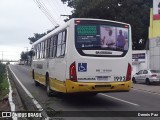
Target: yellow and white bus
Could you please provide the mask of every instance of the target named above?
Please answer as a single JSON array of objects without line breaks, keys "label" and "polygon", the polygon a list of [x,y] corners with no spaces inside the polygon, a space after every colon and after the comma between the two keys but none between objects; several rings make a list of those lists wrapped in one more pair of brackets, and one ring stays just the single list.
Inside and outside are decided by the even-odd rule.
[{"label": "yellow and white bus", "polygon": [[90,93],[109,92],[116,91],[114,92],[125,91],[129,91],[131,87],[131,69],[132,71],[131,65],[132,59],[131,28],[129,24],[118,22],[100,19],[78,18],[74,18],[69,21],[63,25],[57,28],[51,32],[34,43],[32,48],[35,53],[32,63],[32,75],[36,86],[40,84],[46,86],[48,96],[55,94],[59,92],[64,93]]}]

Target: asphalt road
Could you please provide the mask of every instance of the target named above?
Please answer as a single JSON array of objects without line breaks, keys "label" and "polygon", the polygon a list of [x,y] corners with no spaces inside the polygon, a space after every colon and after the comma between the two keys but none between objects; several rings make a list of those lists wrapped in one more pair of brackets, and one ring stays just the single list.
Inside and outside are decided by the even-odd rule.
[{"label": "asphalt road", "polygon": [[[47,97],[45,87],[41,86],[36,87],[30,73],[30,67],[23,66],[17,65],[10,65],[11,70],[12,70],[20,81],[25,87],[33,96],[43,108],[44,110],[69,111],[79,111],[77,112],[71,112],[69,113],[74,115],[79,114],[83,116],[81,117],[66,117],[62,119],[68,119],[68,120],[72,119],[83,120],[131,120],[159,120],[160,118],[160,117],[116,117],[120,114],[131,114],[135,112],[133,111],[139,111],[137,112],[141,114],[144,113],[151,113],[150,110],[153,113],[157,113],[152,111],[159,111],[160,111],[160,99],[160,94],[158,93],[156,94],[151,92],[147,92],[139,89],[140,90],[136,89],[133,88],[130,92],[110,93],[100,93],[96,96],[92,97],[87,96],[69,95],[60,95],[57,97]],[[119,111],[114,114],[115,117],[103,117],[95,117],[96,112],[97,110],[97,113],[101,111]],[[88,111],[96,111],[91,116],[90,112],[85,112]],[[148,86],[144,85],[142,86],[144,86],[146,90]],[[135,88],[137,88],[138,84],[137,84]],[[26,101],[29,100],[26,97]],[[126,112],[120,112],[122,111],[128,111]],[[159,113],[158,115],[160,116],[160,112]],[[159,90],[160,92],[160,87]],[[127,112],[130,111],[132,112]]]}]

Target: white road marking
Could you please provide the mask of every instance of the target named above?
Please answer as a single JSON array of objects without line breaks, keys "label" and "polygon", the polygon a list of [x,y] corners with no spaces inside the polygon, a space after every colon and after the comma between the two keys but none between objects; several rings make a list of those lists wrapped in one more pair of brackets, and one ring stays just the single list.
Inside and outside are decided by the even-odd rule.
[{"label": "white road marking", "polygon": [[[13,91],[11,85],[8,75],[8,69],[7,71],[7,76],[9,87],[9,96],[8,100],[9,98],[9,102],[11,109],[11,111],[14,112],[15,110],[15,104],[14,104],[12,95]],[[12,115],[12,119],[14,120],[18,120],[17,119],[16,115],[14,118]]]},{"label": "white road marking", "polygon": [[152,94],[159,95],[160,95],[160,93],[158,93],[150,91],[140,89],[136,89],[132,88],[132,90],[139,91]]},{"label": "white road marking", "polygon": [[[42,107],[38,102],[27,89],[20,81],[13,71],[12,70],[10,66],[9,67],[12,73],[15,77],[18,82],[27,94],[32,100],[32,101],[35,105],[39,111],[43,111],[43,108]],[[48,120],[48,116],[47,118],[44,119],[47,120]]]},{"label": "white road marking", "polygon": [[124,100],[114,97],[101,93],[99,94],[102,95],[116,100],[126,103],[136,106],[140,106],[138,104],[134,103]]}]

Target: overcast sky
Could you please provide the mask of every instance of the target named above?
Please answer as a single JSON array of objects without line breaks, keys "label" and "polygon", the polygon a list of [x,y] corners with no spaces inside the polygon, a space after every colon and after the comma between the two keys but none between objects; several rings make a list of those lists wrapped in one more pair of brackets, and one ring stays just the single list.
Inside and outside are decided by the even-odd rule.
[{"label": "overcast sky", "polygon": [[40,9],[34,1],[35,0],[0,0],[0,61],[2,58],[2,50],[3,52],[3,59],[20,59],[20,54],[21,52],[31,48],[28,38],[34,36],[34,33],[43,33],[50,29],[54,28],[55,21],[59,24],[63,24],[63,21],[64,17],[59,16],[62,14],[71,14],[71,9],[69,8],[65,5],[61,3],[61,0],[39,0],[41,3],[41,10],[43,6],[45,7],[47,9],[54,19],[54,20],[53,24],[45,15]]}]

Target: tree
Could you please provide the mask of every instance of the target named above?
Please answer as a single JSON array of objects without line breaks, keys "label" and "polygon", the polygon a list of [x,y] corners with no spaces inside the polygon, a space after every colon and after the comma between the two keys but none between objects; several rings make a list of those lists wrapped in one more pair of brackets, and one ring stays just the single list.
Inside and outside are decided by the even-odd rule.
[{"label": "tree", "polygon": [[35,42],[47,34],[51,32],[58,27],[60,26],[54,26],[56,27],[52,29],[47,31],[48,32],[40,34],[38,33],[34,33],[34,37],[29,37],[28,39],[30,40],[30,44],[34,43]]},{"label": "tree", "polygon": [[32,63],[32,59],[34,55],[35,57],[35,52],[32,50],[31,49],[28,53],[28,54],[30,57],[29,62],[31,66]]},{"label": "tree", "polygon": [[36,41],[42,37],[46,35],[46,33],[38,34],[40,33],[34,33],[34,37],[29,37],[28,39],[30,40],[30,44],[34,43]]},{"label": "tree", "polygon": [[72,18],[78,17],[83,18],[81,17],[88,18],[93,18],[106,19],[113,20],[117,21],[124,22],[131,24],[132,30],[133,49],[144,49],[144,45],[141,48],[142,44],[140,45],[139,44],[139,40],[142,39],[143,39],[144,42],[143,45],[145,42],[148,38],[148,32],[150,12],[150,7],[152,7],[153,1],[154,0],[62,0],[62,2],[67,3],[68,3],[68,6],[74,8],[72,16]]},{"label": "tree", "polygon": [[28,61],[28,52],[22,52],[21,55],[21,60],[24,61]]}]

